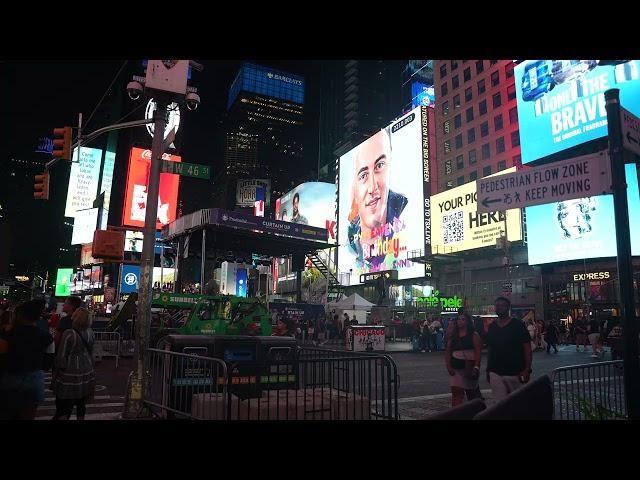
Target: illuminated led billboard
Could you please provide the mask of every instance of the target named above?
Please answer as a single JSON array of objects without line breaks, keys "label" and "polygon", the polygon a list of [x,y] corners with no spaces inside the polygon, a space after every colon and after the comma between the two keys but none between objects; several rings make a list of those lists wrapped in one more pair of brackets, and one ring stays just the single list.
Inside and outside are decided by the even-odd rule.
[{"label": "illuminated led billboard", "polygon": [[338,267],[343,283],[352,285],[359,284],[361,274],[389,270],[398,270],[398,279],[425,277],[425,265],[411,261],[408,257],[410,252],[430,252],[431,242],[429,201],[430,197],[432,150],[430,146],[429,130],[433,121],[433,109],[428,107],[417,107],[339,158],[338,185]]},{"label": "illuminated led billboard", "polygon": [[102,150],[93,148],[82,147],[82,155],[78,162],[78,156],[77,149],[74,149],[68,188],[65,210],[65,217],[75,217],[76,211],[91,208],[96,197],[102,159]]},{"label": "illuminated led billboard", "polygon": [[[534,206],[526,208],[528,260],[530,265],[564,261],[617,256],[613,199],[612,195],[604,195]],[[640,255],[640,219],[640,198],[635,164],[626,164],[625,170],[628,187],[627,194],[629,210],[631,246],[633,255]]]},{"label": "illuminated led billboard", "polygon": [[614,88],[620,89],[620,102],[622,106],[640,117],[640,60],[528,60],[516,66],[514,71],[521,145],[522,164],[528,163],[566,149],[607,135],[607,124],[604,91]]},{"label": "illuminated led billboard", "polygon": [[[127,226],[144,227],[147,198],[147,191],[150,166],[151,150],[133,147],[131,151],[129,165],[122,223]],[[160,182],[157,221],[156,228],[160,229],[176,219],[177,203],[179,184],[179,174],[160,173]],[[182,157],[165,153],[162,159],[180,162]]]},{"label": "illuminated led billboard", "polygon": [[335,213],[335,201],[336,189],[335,184],[320,182],[309,182],[299,185],[276,201],[276,219],[285,221],[304,224],[328,229],[328,243],[335,243],[336,230]]}]

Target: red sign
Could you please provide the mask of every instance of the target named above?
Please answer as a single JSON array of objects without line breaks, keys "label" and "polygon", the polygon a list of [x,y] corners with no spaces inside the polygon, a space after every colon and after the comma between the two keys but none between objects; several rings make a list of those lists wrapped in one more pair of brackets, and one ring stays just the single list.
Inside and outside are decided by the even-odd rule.
[{"label": "red sign", "polygon": [[[144,227],[146,210],[148,185],[150,168],[151,150],[133,147],[131,151],[129,165],[125,198],[122,224],[127,226]],[[177,201],[180,175],[167,173],[161,173],[160,178],[158,210],[156,229],[161,229],[163,225],[167,225],[176,219]],[[181,163],[181,157],[164,153],[162,159]]]},{"label": "red sign", "polygon": [[96,230],[94,233],[92,255],[97,258],[119,260],[123,260],[124,248],[124,242],[125,232],[121,231],[105,230]]}]

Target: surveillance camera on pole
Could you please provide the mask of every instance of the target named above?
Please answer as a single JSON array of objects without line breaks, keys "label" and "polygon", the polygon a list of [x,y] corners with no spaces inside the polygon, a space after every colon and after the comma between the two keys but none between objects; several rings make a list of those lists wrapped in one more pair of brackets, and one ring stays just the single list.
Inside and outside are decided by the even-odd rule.
[{"label": "surveillance camera on pole", "polygon": [[187,86],[188,69],[191,62],[187,60],[148,60],[145,78],[135,77],[127,86],[127,91],[131,99],[139,98],[145,93],[152,95],[156,103],[156,107],[153,113],[154,124],[146,207],[143,243],[136,318],[136,364],[129,385],[129,390],[123,416],[128,418],[135,417],[141,411],[148,387],[148,380],[145,376],[144,367],[144,356],[149,344],[149,327],[151,314],[152,282],[159,188],[162,155],[171,142],[171,138],[164,139],[164,134],[167,123],[167,106],[173,102],[185,105],[191,110],[195,110],[200,102],[200,97],[195,93],[195,89]]}]

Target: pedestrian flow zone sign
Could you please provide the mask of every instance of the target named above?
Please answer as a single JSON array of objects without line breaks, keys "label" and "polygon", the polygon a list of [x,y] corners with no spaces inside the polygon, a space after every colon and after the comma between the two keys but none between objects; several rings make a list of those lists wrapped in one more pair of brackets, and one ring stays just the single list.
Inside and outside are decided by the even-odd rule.
[{"label": "pedestrian flow zone sign", "polygon": [[640,156],[640,119],[622,107],[620,108],[621,116],[622,134],[623,146],[625,149],[634,153]]},{"label": "pedestrian flow zone sign", "polygon": [[478,212],[492,212],[535,205],[544,204],[611,193],[611,181],[610,162],[607,150],[599,152],[496,177],[488,177],[477,181],[477,204]]}]

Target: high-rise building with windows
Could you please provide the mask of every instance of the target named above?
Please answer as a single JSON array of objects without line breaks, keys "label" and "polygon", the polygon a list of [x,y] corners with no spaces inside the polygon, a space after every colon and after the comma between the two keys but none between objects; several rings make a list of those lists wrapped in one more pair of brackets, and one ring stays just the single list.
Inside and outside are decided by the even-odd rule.
[{"label": "high-rise building with windows", "polygon": [[442,191],[495,173],[515,165],[521,165],[520,146],[513,60],[435,60],[433,66],[435,80],[438,174],[438,191]]}]

